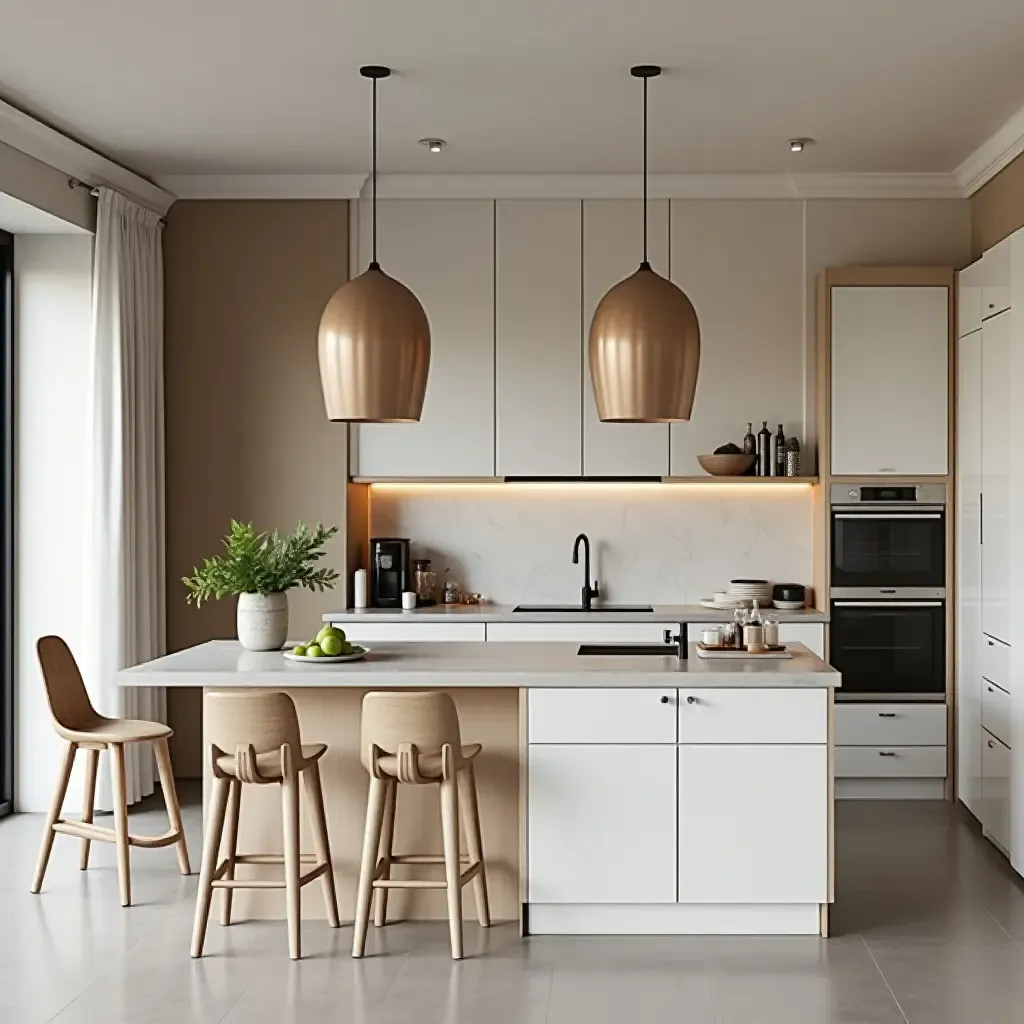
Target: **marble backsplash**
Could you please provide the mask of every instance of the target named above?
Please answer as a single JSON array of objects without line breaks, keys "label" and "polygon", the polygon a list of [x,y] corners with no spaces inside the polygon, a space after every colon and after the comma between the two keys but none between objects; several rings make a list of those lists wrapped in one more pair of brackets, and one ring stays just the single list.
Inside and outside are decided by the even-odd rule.
[{"label": "marble backsplash", "polygon": [[375,486],[372,491],[370,535],[410,537],[414,557],[431,557],[440,582],[447,567],[463,587],[497,603],[573,603],[579,600],[584,571],[570,560],[576,534],[587,532],[592,542],[592,576],[600,580],[602,599],[620,603],[691,603],[725,587],[730,578],[749,577],[812,585],[812,490],[808,487],[785,485],[503,485]]}]

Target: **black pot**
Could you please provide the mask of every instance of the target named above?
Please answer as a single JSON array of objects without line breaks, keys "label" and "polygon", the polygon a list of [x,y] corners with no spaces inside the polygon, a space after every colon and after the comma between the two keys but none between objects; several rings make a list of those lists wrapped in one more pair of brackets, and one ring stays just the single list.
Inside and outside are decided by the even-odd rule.
[{"label": "black pot", "polygon": [[773,600],[790,602],[795,601],[805,602],[806,598],[806,590],[805,585],[789,583],[787,584],[778,584],[774,585],[772,594]]}]

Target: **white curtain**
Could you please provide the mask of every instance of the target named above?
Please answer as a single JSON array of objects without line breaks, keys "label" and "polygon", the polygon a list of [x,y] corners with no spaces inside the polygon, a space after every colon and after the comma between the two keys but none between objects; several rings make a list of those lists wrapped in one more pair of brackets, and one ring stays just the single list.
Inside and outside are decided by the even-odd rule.
[{"label": "white curtain", "polygon": [[[166,721],[166,691],[118,688],[114,683],[115,671],[165,654],[165,530],[162,225],[158,214],[137,205],[115,190],[99,189],[94,268],[91,377],[92,461],[90,513],[90,567],[86,614],[87,635],[92,646],[84,674],[93,702],[100,712],[109,716]],[[129,804],[153,792],[156,771],[150,744],[129,744],[126,765]],[[97,805],[110,807],[109,767],[104,764],[97,791]]]}]

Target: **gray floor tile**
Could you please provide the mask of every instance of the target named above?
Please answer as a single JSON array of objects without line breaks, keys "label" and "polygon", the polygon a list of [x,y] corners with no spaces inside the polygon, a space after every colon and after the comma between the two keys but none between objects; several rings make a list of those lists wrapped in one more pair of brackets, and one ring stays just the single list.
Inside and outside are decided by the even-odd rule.
[{"label": "gray floor tile", "polygon": [[[304,961],[289,961],[284,922],[252,921],[221,928],[213,915],[204,959],[192,962],[188,954],[197,877],[180,878],[172,850],[132,852],[136,907],[120,908],[113,848],[95,845],[93,870],[77,871],[78,842],[58,836],[43,895],[27,893],[42,825],[41,816],[16,816],[0,826],[0,1023],[5,1024],[128,1024],[299,1024],[339,1019],[359,1024],[629,1024],[638,1019],[703,1024],[966,1024],[1024,1024],[1024,884],[963,813],[945,803],[845,803],[837,808],[837,900],[831,941],[796,937],[532,937],[522,942],[513,926],[465,927],[466,960],[451,962],[445,923],[401,923],[370,930],[365,960],[351,960],[351,926],[333,930],[320,920],[303,926]],[[132,830],[158,832],[165,826],[160,803],[132,811]],[[194,856],[198,856],[200,821],[194,794],[186,794],[186,823]]]}]

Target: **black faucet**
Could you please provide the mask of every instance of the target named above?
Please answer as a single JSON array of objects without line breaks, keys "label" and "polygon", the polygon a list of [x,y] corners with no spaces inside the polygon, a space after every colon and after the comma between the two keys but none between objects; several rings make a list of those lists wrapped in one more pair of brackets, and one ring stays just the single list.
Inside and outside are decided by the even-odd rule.
[{"label": "black faucet", "polygon": [[599,597],[599,585],[597,581],[591,587],[590,580],[590,541],[586,534],[582,533],[575,538],[572,560],[575,565],[579,563],[579,548],[582,541],[584,548],[584,582],[581,593],[581,606],[583,611],[591,611],[593,599]]}]

